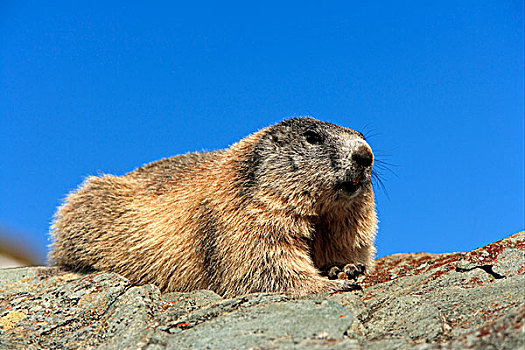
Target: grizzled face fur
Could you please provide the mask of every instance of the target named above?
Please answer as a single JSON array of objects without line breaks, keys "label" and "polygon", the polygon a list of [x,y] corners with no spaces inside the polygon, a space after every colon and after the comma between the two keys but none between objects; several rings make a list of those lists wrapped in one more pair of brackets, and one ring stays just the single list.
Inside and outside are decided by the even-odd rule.
[{"label": "grizzled face fur", "polygon": [[303,204],[299,202],[340,201],[349,201],[358,196],[371,191],[371,174],[374,156],[370,147],[366,142],[362,134],[354,130],[309,118],[296,118],[283,121],[264,130],[262,135],[248,157],[249,161],[244,166],[246,185],[257,192],[266,194],[272,197]]}]

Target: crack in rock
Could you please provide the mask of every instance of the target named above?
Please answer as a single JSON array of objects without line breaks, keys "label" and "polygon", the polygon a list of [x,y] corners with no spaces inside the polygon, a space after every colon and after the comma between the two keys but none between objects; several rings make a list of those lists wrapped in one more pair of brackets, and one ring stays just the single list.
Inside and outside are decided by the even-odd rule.
[{"label": "crack in rock", "polygon": [[169,333],[173,333],[182,330],[186,330],[194,327],[204,322],[239,309],[239,308],[275,302],[281,302],[290,300],[290,298],[286,296],[281,296],[269,294],[265,294],[259,295],[253,294],[249,295],[225,300],[215,303],[210,304],[204,307],[191,312],[176,320],[168,323],[160,328],[161,330]]},{"label": "crack in rock", "polygon": [[497,273],[498,272],[493,271],[493,265],[479,265],[481,266],[476,266],[467,268],[461,267],[456,266],[455,269],[456,272],[460,272],[460,273],[464,272],[468,272],[478,268],[481,269],[496,279],[501,279],[505,278],[505,276]]},{"label": "crack in rock", "polygon": [[248,301],[249,300],[245,297],[226,300],[191,312],[183,317],[169,323],[165,326],[159,329],[172,333],[174,328],[177,328],[183,330],[192,328],[201,323],[216,317],[222,314],[236,310],[239,306]]}]

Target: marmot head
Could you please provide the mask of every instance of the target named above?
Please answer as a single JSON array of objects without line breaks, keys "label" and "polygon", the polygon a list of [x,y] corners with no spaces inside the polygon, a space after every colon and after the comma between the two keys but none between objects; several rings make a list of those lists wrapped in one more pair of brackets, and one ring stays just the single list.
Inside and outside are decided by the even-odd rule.
[{"label": "marmot head", "polygon": [[246,159],[241,162],[240,172],[242,181],[243,193],[257,196],[263,202],[278,202],[280,206],[299,208],[303,211],[316,211],[327,204],[336,202],[341,204],[350,203],[360,196],[372,194],[371,175],[374,158],[372,151],[361,133],[351,129],[309,118],[294,118],[279,123],[264,129],[253,135],[256,141],[252,148],[247,148]]}]

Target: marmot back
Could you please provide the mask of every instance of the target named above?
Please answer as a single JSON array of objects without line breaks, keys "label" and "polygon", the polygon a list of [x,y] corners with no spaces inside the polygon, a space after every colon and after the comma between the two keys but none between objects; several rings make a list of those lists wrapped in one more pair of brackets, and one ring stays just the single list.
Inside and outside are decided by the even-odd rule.
[{"label": "marmot back", "polygon": [[[354,285],[346,280],[333,280],[341,270],[351,277],[373,268],[374,242],[377,224],[371,178],[374,155],[362,135],[354,130],[308,118],[296,118],[287,120],[256,132],[224,150],[176,156],[148,164],[120,177],[108,175],[88,178],[78,189],[70,194],[57,212],[52,228],[51,263],[75,270],[93,269],[118,272],[135,284],[154,283],[163,291],[189,291],[197,289],[210,289],[227,297],[252,292],[287,292],[297,295],[327,291],[352,289]],[[331,280],[320,274],[328,274]]]}]

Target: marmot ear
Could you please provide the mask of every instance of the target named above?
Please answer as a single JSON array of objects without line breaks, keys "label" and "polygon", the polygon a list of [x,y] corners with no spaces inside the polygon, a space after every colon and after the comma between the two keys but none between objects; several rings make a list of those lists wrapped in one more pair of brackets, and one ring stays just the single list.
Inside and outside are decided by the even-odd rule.
[{"label": "marmot ear", "polygon": [[286,134],[282,131],[284,130],[277,129],[270,132],[270,137],[273,142],[278,146],[281,146],[285,144],[285,140]]}]

